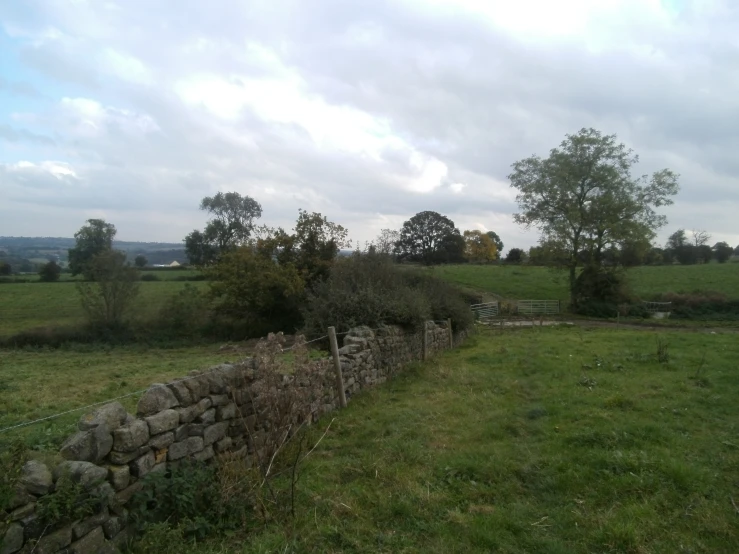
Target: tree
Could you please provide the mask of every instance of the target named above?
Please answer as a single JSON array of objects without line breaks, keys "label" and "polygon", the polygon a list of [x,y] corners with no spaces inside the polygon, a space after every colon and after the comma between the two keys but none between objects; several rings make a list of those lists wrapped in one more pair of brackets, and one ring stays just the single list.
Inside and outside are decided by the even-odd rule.
[{"label": "tree", "polygon": [[393,255],[395,249],[395,245],[398,241],[400,237],[399,231],[390,229],[382,229],[378,235],[372,243],[375,249],[375,252],[379,254]]},{"label": "tree", "polygon": [[12,271],[12,268],[10,264],[6,262],[0,262],[0,276],[7,276],[11,275]]},{"label": "tree", "polygon": [[57,281],[60,277],[61,271],[61,267],[54,261],[49,261],[49,262],[41,266],[39,272],[40,280],[44,282],[53,282]]},{"label": "tree", "polygon": [[492,240],[496,246],[497,254],[497,259],[500,259],[502,252],[504,248],[504,244],[498,235],[494,231],[490,231],[486,233]]},{"label": "tree", "polygon": [[498,252],[495,244],[489,234],[484,234],[478,230],[469,230],[464,232],[465,246],[465,256],[469,261],[476,262],[489,262],[498,259]]},{"label": "tree", "polygon": [[509,251],[505,259],[506,263],[516,263],[514,264],[521,263],[524,259],[525,253],[522,249],[518,248],[513,248],[509,250]]},{"label": "tree", "polygon": [[439,263],[448,256],[448,247],[451,241],[446,237],[455,235],[461,237],[459,230],[455,227],[454,222],[439,213],[431,211],[425,211],[417,214],[405,222],[400,232],[400,237],[396,245],[396,252],[400,259],[406,259],[410,261],[420,261],[427,265]]},{"label": "tree", "polygon": [[676,259],[681,265],[688,265],[697,263],[697,247],[690,243],[684,229],[679,229],[668,237],[665,249],[669,257]]},{"label": "tree", "polygon": [[626,240],[652,237],[656,229],[666,224],[666,218],[656,213],[655,208],[672,204],[672,197],[678,190],[677,175],[667,169],[656,172],[650,177],[633,178],[630,171],[639,159],[612,135],[604,135],[593,129],[582,129],[578,134],[570,135],[544,159],[534,156],[515,162],[509,178],[512,187],[518,190],[517,202],[521,211],[513,217],[519,224],[540,229],[545,239],[552,239],[562,245],[567,253],[566,267],[569,271],[570,296],[572,304],[576,304],[577,267],[582,265],[583,253],[590,264],[601,265],[603,252],[609,247]]},{"label": "tree", "polygon": [[125,317],[132,307],[139,291],[139,272],[125,262],[126,256],[124,252],[117,251],[110,249],[95,255],[90,261],[87,268],[93,282],[85,282],[77,283],[77,288],[80,294],[83,308],[91,325],[111,328],[122,326]]},{"label": "tree", "polygon": [[645,238],[634,240],[626,240],[619,245],[619,249],[617,253],[617,258],[618,262],[625,267],[635,267],[644,264],[652,247],[651,242]]},{"label": "tree", "polygon": [[135,257],[134,261],[134,265],[138,268],[143,268],[147,266],[148,265],[148,261],[146,257],[145,256],[140,254]]},{"label": "tree", "polygon": [[255,220],[261,217],[262,213],[261,205],[255,200],[248,196],[243,196],[236,192],[219,192],[215,196],[202,198],[200,209],[208,212],[211,216],[203,232],[196,230],[185,237],[185,248],[188,258],[193,265],[209,265],[216,261],[222,254],[239,246],[247,244],[255,227]]},{"label": "tree", "polygon": [[716,260],[720,263],[725,263],[729,260],[733,253],[733,249],[728,243],[724,242],[718,242],[713,246],[713,250]]},{"label": "tree", "polygon": [[704,230],[692,230],[693,240],[693,244],[697,247],[707,245],[711,238],[710,234]]},{"label": "tree", "polygon": [[666,259],[664,250],[658,247],[651,247],[647,253],[645,260],[646,265],[659,265],[663,263],[671,263],[671,260]]},{"label": "tree", "polygon": [[115,226],[106,222],[102,219],[89,219],[87,222],[74,236],[76,240],[76,247],[68,250],[68,265],[73,275],[83,274],[86,279],[91,280],[92,276],[91,272],[88,267],[94,257],[101,253],[112,250],[112,242],[117,232]]},{"label": "tree", "polygon": [[208,269],[212,296],[216,301],[215,310],[220,314],[233,319],[247,322],[250,333],[258,334],[269,331],[293,331],[300,323],[299,306],[304,294],[305,284],[297,267],[292,263],[276,263],[269,251],[265,250],[260,251],[248,246],[243,246],[225,253],[218,262]]}]

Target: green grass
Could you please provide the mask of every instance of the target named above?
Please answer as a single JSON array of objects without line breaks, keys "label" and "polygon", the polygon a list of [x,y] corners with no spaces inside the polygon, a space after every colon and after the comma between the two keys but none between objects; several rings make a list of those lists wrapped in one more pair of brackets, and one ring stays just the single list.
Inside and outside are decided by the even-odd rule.
[{"label": "green grass", "polygon": [[[495,294],[508,299],[568,299],[568,279],[566,271],[533,266],[493,265],[478,265],[466,264],[462,265],[439,266],[425,270],[444,279],[470,289]],[[628,269],[627,274],[629,286],[635,294],[645,299],[668,292],[684,293],[698,291],[713,291],[725,294],[728,298],[739,298],[739,264],[734,263],[722,264],[714,264],[683,266],[645,266]]]},{"label": "green grass", "polygon": [[[41,327],[57,327],[81,324],[85,319],[75,284],[71,282],[59,282],[57,283],[21,283],[0,285],[0,336],[6,336],[29,329]],[[136,301],[135,313],[145,317],[155,315],[167,298],[184,288],[187,283],[172,281],[160,281],[158,282],[140,282],[140,295]],[[203,287],[208,284],[202,281],[189,283],[194,286]]]},{"label": "green grass", "polygon": [[[465,553],[488,552],[525,553],[732,553],[739,543],[739,516],[731,500],[739,502],[739,374],[736,368],[739,349],[735,334],[664,333],[670,354],[669,364],[657,363],[657,336],[649,332],[544,328],[477,336],[461,348],[424,365],[416,364],[385,385],[358,397],[336,417],[327,434],[308,461],[299,484],[297,519],[284,525],[274,523],[251,535],[202,544],[195,552],[382,552]],[[328,417],[313,429],[314,440],[327,428]]]},{"label": "green grass", "polygon": [[[147,388],[150,384],[184,376],[191,370],[202,369],[228,361],[238,361],[239,355],[227,352],[222,353],[215,346],[166,349],[148,349],[141,347],[124,347],[110,348],[78,346],[76,350],[27,349],[0,350],[0,428],[36,419]],[[76,423],[85,412],[78,412],[56,420],[0,435],[0,443],[4,443],[16,436],[22,436],[35,449],[55,449],[62,439],[74,432]],[[131,397],[121,401],[130,411],[134,411],[138,397]]]},{"label": "green grass", "polygon": [[[160,281],[176,281],[190,279],[201,276],[202,272],[196,269],[170,269],[148,270],[145,269],[141,271],[141,275],[155,275]],[[12,284],[12,280],[16,278],[33,283],[41,283],[38,274],[25,274],[23,275],[0,278],[0,283],[9,282]],[[78,281],[82,279],[82,275],[73,276],[71,273],[61,272],[59,282]]]}]

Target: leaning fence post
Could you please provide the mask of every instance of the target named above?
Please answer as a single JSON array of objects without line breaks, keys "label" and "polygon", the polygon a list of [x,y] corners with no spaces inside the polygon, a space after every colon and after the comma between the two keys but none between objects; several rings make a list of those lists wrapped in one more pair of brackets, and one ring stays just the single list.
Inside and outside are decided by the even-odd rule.
[{"label": "leaning fence post", "polygon": [[452,326],[452,319],[448,317],[447,322],[447,326],[449,338],[449,345],[450,349],[454,349],[454,344]]},{"label": "leaning fence post", "polygon": [[339,396],[340,407],[344,409],[347,405],[344,386],[341,366],[336,335],[334,326],[330,326],[328,329],[329,340],[335,368],[336,378],[336,384]]},{"label": "leaning fence post", "polygon": [[427,335],[428,331],[428,322],[424,321],[423,325],[422,336],[422,361],[426,361],[428,356],[428,339]]}]

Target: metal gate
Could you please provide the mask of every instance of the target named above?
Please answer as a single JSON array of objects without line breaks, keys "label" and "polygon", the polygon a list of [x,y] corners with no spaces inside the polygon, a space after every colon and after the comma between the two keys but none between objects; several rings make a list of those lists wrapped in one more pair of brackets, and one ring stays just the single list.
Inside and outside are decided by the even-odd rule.
[{"label": "metal gate", "polygon": [[471,309],[477,321],[484,322],[488,322],[499,315],[499,303],[495,301],[491,302],[471,305]]},{"label": "metal gate", "polygon": [[537,315],[560,314],[560,300],[517,300],[517,313],[523,315]]}]

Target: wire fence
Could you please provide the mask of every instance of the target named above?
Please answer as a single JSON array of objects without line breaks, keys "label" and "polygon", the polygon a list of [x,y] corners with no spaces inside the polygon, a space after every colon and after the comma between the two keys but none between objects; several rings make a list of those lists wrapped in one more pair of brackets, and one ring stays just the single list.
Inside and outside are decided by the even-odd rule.
[{"label": "wire fence", "polygon": [[[191,376],[172,380],[165,384],[150,386],[144,389],[138,390],[74,408],[24,422],[15,423],[0,429],[0,435],[33,425],[57,419],[64,416],[97,407],[108,403],[122,400],[142,394],[150,389],[165,388],[172,384],[180,383],[205,376],[220,370],[221,369],[217,366],[208,371]],[[283,354],[289,352],[296,348],[328,339],[329,335],[324,335],[304,342],[297,342],[291,346],[282,349]],[[345,336],[353,331],[344,331],[346,332],[336,333],[336,336]],[[373,332],[382,330],[388,327],[380,327],[368,330]]]}]

